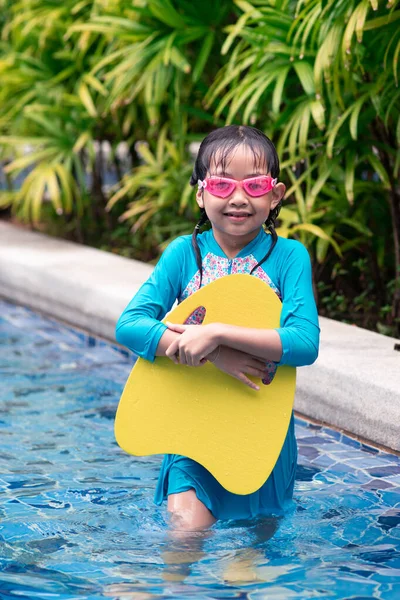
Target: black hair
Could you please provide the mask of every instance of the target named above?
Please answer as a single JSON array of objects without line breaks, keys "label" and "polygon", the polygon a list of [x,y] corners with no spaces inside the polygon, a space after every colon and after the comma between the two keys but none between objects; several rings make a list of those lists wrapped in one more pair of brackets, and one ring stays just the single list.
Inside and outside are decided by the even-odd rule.
[{"label": "black hair", "polygon": [[[249,126],[230,125],[217,129],[205,137],[200,146],[190,181],[191,186],[196,186],[199,180],[204,180],[210,168],[211,163],[217,156],[218,164],[224,171],[231,153],[237,146],[244,144],[252,151],[257,168],[266,164],[269,172],[273,178],[278,178],[280,169],[278,155],[272,142],[264,133],[257,129]],[[264,224],[272,236],[272,243],[270,249],[260,262],[251,269],[250,274],[269,258],[278,240],[275,228],[275,223],[280,211],[282,203],[281,200],[278,205],[270,211],[269,215]],[[209,220],[204,208],[200,208],[201,216],[193,231],[192,238],[192,244],[196,258],[196,262],[200,272],[200,288],[202,281],[202,259],[197,240],[197,236],[201,228]]]}]

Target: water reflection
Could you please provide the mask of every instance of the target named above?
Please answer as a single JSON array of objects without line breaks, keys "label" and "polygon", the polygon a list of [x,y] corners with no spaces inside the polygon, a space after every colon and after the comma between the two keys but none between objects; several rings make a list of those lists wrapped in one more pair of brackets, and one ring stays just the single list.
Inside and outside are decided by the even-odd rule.
[{"label": "water reflection", "polygon": [[[153,497],[162,457],[130,457],[115,445],[112,416],[132,362],[102,341],[93,346],[93,340],[24,309],[0,301],[0,395],[2,430],[0,457],[0,590],[6,597],[41,598],[47,597],[99,599],[103,597],[125,600],[144,600],[155,598],[277,599],[327,597],[337,600],[352,597],[400,599],[400,458],[343,442],[338,432],[299,421],[296,425],[300,461],[296,479],[294,511],[282,518],[218,523],[206,532],[183,534],[173,530],[165,509],[154,506]],[[51,345],[40,342],[51,337],[55,336]],[[61,365],[74,363],[74,368],[62,369]],[[10,347],[18,346],[18,354],[10,352]]]},{"label": "water reflection", "polygon": [[[213,575],[221,584],[244,584],[256,581],[264,581],[259,570],[259,566],[265,563],[266,551],[264,547],[278,530],[279,518],[262,518],[256,520],[253,525],[249,527],[249,522],[230,522],[230,538],[235,531],[240,538],[246,530],[247,546],[223,552],[218,561]],[[204,531],[184,531],[172,528],[168,532],[166,547],[162,553],[162,557],[164,564],[163,577],[165,581],[182,582],[194,572],[201,561],[210,561],[212,555],[207,554],[207,547],[215,547],[216,538],[220,537],[224,532],[216,526]]]}]

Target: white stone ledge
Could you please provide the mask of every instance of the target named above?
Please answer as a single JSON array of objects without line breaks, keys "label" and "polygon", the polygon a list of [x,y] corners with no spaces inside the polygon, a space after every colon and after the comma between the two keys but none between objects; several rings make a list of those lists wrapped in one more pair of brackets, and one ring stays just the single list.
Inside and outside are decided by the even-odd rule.
[{"label": "white stone ledge", "polygon": [[[0,295],[16,302],[26,305],[113,341],[115,324],[124,307],[153,270],[151,265],[80,245],[52,238],[0,222]],[[326,422],[376,443],[400,451],[400,352],[394,351],[396,340],[376,333],[321,317],[321,344],[319,358],[313,366],[298,369],[298,380],[295,407],[302,414]]]},{"label": "white stone ledge", "polygon": [[130,299],[153,270],[152,266],[139,261],[129,259],[88,247],[39,234],[0,222],[0,295],[44,312],[106,338],[113,339],[116,320]]}]

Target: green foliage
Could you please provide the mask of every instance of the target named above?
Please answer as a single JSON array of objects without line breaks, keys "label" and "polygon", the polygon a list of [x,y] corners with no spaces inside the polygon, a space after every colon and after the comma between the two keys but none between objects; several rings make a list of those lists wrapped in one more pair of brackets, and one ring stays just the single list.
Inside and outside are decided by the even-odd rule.
[{"label": "green foliage", "polygon": [[[5,161],[9,188],[0,192],[0,207],[11,206],[17,217],[37,224],[44,219],[53,231],[65,231],[83,241],[98,238],[98,245],[146,260],[154,259],[168,241],[177,235],[191,232],[198,213],[193,192],[188,183],[192,165],[188,143],[200,140],[211,128],[228,123],[255,124],[275,141],[281,160],[281,178],[287,186],[286,204],[281,212],[279,235],[299,238],[310,250],[320,291],[320,308],[332,316],[347,315],[349,320],[393,334],[400,334],[400,98],[399,75],[400,35],[400,0],[171,0],[7,0],[0,0],[0,160]],[[111,161],[119,182],[111,189],[104,184],[105,161],[97,149],[104,140],[109,144]],[[124,175],[117,152],[124,141],[133,170]],[[23,187],[18,187],[17,177],[24,177]]]},{"label": "green foliage", "polygon": [[[12,162],[5,169],[14,179],[23,169],[30,168],[28,180],[20,190],[11,189],[0,193],[0,206],[12,206],[20,218],[38,223],[46,196],[50,197],[57,214],[73,212],[81,216],[88,196],[98,195],[104,210],[108,199],[104,193],[102,166],[96,159],[93,142],[108,140],[114,156],[120,141],[128,143],[133,164],[139,163],[133,147],[136,140],[146,140],[153,144],[165,122],[171,130],[179,154],[183,155],[187,120],[190,131],[202,129],[205,113],[201,105],[203,90],[210,85],[214,73],[212,68],[205,67],[222,36],[222,26],[228,22],[233,4],[224,0],[209,1],[196,8],[191,2],[181,1],[178,11],[170,0],[143,0],[110,2],[106,0],[69,0],[61,4],[52,0],[26,0],[14,3],[2,0],[4,20],[0,46],[0,74],[2,81],[0,92],[0,157]],[[93,187],[89,188],[84,176],[85,171],[92,174]],[[33,145],[35,151],[26,157],[26,145]]]},{"label": "green foliage", "polygon": [[[135,169],[133,173],[125,176],[117,190],[111,197],[106,208],[110,211],[117,202],[128,197],[132,200],[125,211],[120,217],[120,221],[133,221],[132,232],[135,233],[152,221],[152,230],[159,232],[161,227],[167,243],[179,234],[187,231],[196,211],[193,191],[189,183],[192,168],[184,147],[180,151],[178,146],[173,144],[167,137],[167,126],[161,130],[153,152],[146,142],[137,143],[137,150],[142,160],[142,164]],[[169,218],[172,213],[176,218]]]},{"label": "green foliage", "polygon": [[[395,282],[391,297],[392,309],[387,318],[394,332],[399,332],[400,314],[400,259],[400,192],[398,186],[400,159],[400,100],[398,56],[400,52],[399,1],[394,0],[386,4],[377,0],[300,0],[296,2],[271,2],[255,0],[251,2],[235,2],[242,11],[236,23],[226,28],[228,35],[221,52],[231,52],[228,62],[220,71],[206,98],[208,106],[215,106],[215,115],[230,121],[256,124],[276,140],[288,189],[289,206],[282,213],[281,235],[294,235],[309,247],[317,264],[323,265],[334,253],[346,264],[348,253],[372,254],[378,267],[388,266]],[[379,242],[375,237],[381,225],[359,210],[372,196],[374,202],[387,203],[391,209],[385,213],[386,230]],[[376,302],[388,306],[388,292],[378,295]]]}]

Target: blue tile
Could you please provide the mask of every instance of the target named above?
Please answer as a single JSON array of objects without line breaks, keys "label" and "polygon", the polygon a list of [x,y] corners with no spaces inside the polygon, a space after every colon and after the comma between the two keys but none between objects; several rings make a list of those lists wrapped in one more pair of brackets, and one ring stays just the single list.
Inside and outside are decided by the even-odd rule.
[{"label": "blue tile", "polygon": [[317,458],[320,454],[319,450],[316,447],[307,445],[303,445],[299,444],[298,447],[298,451],[299,455],[303,457],[303,456],[310,460]]},{"label": "blue tile", "polygon": [[[173,542],[167,537],[166,510],[153,506],[153,496],[162,457],[130,457],[118,447],[114,438],[113,421],[118,400],[135,358],[120,347],[44,318],[19,307],[4,306],[0,300],[0,310],[5,327],[0,327],[0,341],[12,338],[5,357],[1,354],[6,345],[0,344],[2,419],[5,424],[1,442],[0,511],[2,519],[0,535],[11,543],[7,548],[12,564],[7,576],[21,578],[31,567],[29,562],[40,555],[40,568],[35,570],[36,594],[22,589],[24,596],[43,594],[42,584],[51,578],[50,594],[82,596],[94,600],[98,598],[81,585],[87,574],[96,590],[105,590],[104,581],[112,585],[134,581],[132,593],[153,593],[161,597],[175,588],[167,588],[158,569],[164,569],[163,551]],[[299,457],[295,490],[295,510],[281,518],[273,536],[263,518],[256,526],[251,520],[240,527],[230,523],[215,526],[200,560],[189,574],[190,596],[229,597],[266,597],[276,586],[305,600],[318,593],[338,598],[374,595],[376,586],[383,586],[384,572],[387,582],[399,564],[400,538],[398,521],[400,508],[400,474],[370,475],[369,470],[391,468],[399,464],[398,457],[375,451],[342,433],[295,418]],[[268,579],[229,586],[215,577],[238,548],[251,556],[258,553],[268,570]],[[61,577],[65,589],[57,589],[57,577]],[[190,548],[183,547],[176,554],[188,555]],[[20,556],[32,557],[21,563]]]},{"label": "blue tile", "polygon": [[395,476],[390,475],[387,479],[389,481],[394,485],[396,486],[400,486],[400,475],[393,475]]},{"label": "blue tile", "polygon": [[381,490],[395,487],[393,485],[393,484],[388,481],[384,479],[373,479],[368,482],[363,484],[362,487],[366,489],[373,490]]},{"label": "blue tile", "polygon": [[306,437],[300,437],[299,442],[304,445],[306,444],[309,445],[313,444],[314,445],[321,445],[329,443],[331,443],[331,440],[327,439],[322,436],[310,436]]},{"label": "blue tile", "polygon": [[364,472],[360,470],[355,470],[354,472],[346,473],[343,477],[343,482],[346,483],[352,483],[363,484],[367,483],[370,479],[370,477]]},{"label": "blue tile", "polygon": [[343,443],[354,448],[361,448],[361,442],[348,436],[344,435],[342,435],[341,440]]},{"label": "blue tile", "polygon": [[368,453],[373,454],[378,454],[379,452],[380,451],[376,448],[363,443],[361,445],[361,450]]},{"label": "blue tile", "polygon": [[324,432],[327,436],[332,438],[338,441],[341,441],[342,435],[342,433],[338,431],[331,429],[333,430],[327,429],[329,428],[324,428]]},{"label": "blue tile", "polygon": [[312,462],[314,464],[320,467],[328,467],[335,463],[337,461],[336,460],[328,456],[321,454],[315,458]]},{"label": "blue tile", "polygon": [[397,466],[392,464],[390,455],[369,456],[365,456],[359,455],[358,458],[354,456],[352,458],[352,464],[357,467],[366,469],[369,473],[371,468],[383,468],[389,466]]},{"label": "blue tile", "polygon": [[393,476],[400,475],[400,466],[398,465],[389,465],[387,466],[383,466],[372,468],[368,468],[367,471],[374,477],[389,477]]}]

